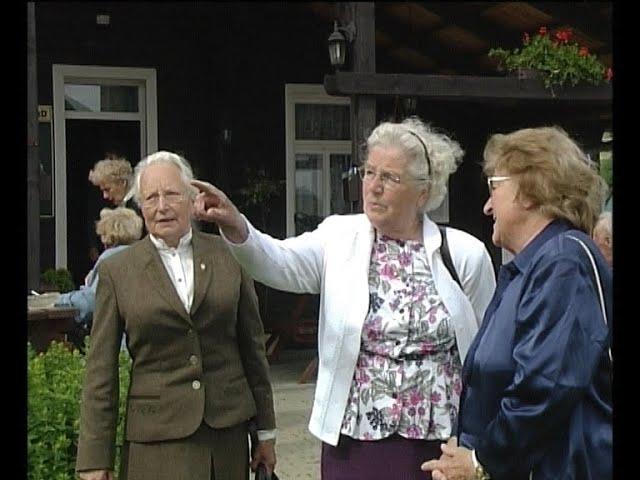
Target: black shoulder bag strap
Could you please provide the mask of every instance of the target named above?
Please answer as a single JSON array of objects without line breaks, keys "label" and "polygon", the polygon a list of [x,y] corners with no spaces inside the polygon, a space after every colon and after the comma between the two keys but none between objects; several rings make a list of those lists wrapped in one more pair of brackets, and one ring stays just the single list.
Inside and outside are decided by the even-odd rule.
[{"label": "black shoulder bag strap", "polygon": [[449,249],[448,244],[446,233],[446,226],[438,225],[442,238],[442,243],[440,249],[443,262],[454,280],[460,287],[464,291],[460,280],[453,264]]}]

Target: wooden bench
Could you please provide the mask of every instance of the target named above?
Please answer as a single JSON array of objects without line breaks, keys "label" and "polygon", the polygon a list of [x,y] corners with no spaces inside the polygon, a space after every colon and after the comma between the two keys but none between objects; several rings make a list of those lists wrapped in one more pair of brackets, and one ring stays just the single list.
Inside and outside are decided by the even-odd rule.
[{"label": "wooden bench", "polygon": [[317,370],[318,364],[318,357],[316,356],[307,366],[300,377],[298,383],[302,384],[309,383],[310,379],[314,376]]},{"label": "wooden bench", "polygon": [[280,344],[280,333],[265,333],[265,347],[267,360],[271,363],[278,360],[279,356]]},{"label": "wooden bench", "polygon": [[36,352],[42,352],[46,351],[50,343],[55,340],[55,341],[67,343],[67,335],[74,328],[75,322],[74,318],[78,311],[74,308],[58,307],[52,307],[48,308],[42,308],[28,309],[28,338]]}]

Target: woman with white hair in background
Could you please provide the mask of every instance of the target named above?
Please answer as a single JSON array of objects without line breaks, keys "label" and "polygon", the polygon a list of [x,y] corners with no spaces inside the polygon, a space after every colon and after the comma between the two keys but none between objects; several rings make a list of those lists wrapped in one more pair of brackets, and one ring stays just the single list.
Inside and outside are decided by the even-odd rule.
[{"label": "woman with white hair in background", "polygon": [[613,241],[612,218],[612,212],[606,211],[600,214],[592,233],[592,237],[595,243],[601,251],[607,262],[611,266],[613,266]]},{"label": "woman with white hair in background", "polygon": [[[113,207],[126,207],[131,209],[140,215],[139,207],[132,201],[130,192],[133,178],[133,170],[129,161],[122,157],[113,153],[107,153],[103,159],[95,163],[88,176],[90,183],[99,188],[103,199],[107,201]],[[100,253],[100,246],[90,226],[89,225],[88,230],[89,247],[88,256],[92,263],[95,263]],[[95,211],[93,204],[89,204],[91,210],[90,215],[93,216]],[[145,233],[143,224],[143,234]]]},{"label": "woman with white hair in background", "polygon": [[57,306],[70,306],[79,310],[75,320],[83,333],[77,341],[81,341],[84,336],[90,332],[95,308],[96,291],[99,278],[98,269],[102,262],[113,255],[129,247],[129,245],[140,239],[142,235],[143,219],[134,211],[125,207],[120,207],[113,209],[105,208],[100,211],[100,218],[96,223],[95,230],[105,249],[96,261],[94,266],[85,278],[85,283],[77,290],[62,294],[56,301]]}]

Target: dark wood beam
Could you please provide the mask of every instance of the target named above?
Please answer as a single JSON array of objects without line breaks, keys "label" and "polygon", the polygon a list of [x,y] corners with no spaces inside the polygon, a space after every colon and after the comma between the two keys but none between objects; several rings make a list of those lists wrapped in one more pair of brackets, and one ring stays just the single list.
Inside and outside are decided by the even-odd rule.
[{"label": "dark wood beam", "polygon": [[343,96],[360,95],[383,96],[395,95],[404,96],[416,96],[433,100],[490,102],[504,100],[531,100],[589,102],[596,104],[612,105],[612,90],[611,83],[599,86],[581,85],[573,87],[555,89],[555,97],[538,79],[520,79],[513,77],[446,76],[442,75],[390,74],[338,72],[333,75],[326,75],[324,79],[324,88],[329,95]]},{"label": "dark wood beam", "polygon": [[492,6],[495,2],[416,2],[420,7],[433,13],[439,16],[443,19],[443,25],[455,25],[472,33],[483,39],[489,43],[489,48],[507,45],[520,41],[522,32],[515,32],[502,28],[496,28],[495,24],[487,20],[483,15],[484,11]]},{"label": "dark wood beam", "polygon": [[29,289],[39,290],[40,278],[40,198],[39,187],[40,183],[39,168],[38,105],[37,74],[36,39],[35,6],[34,2],[28,2],[27,7],[28,20],[27,27],[27,79],[28,83],[27,104],[28,109],[27,114],[27,225],[28,237],[27,241],[28,255],[27,285]]},{"label": "dark wood beam", "polygon": [[447,68],[459,73],[474,73],[478,74],[489,73],[485,65],[479,61],[479,56],[487,55],[488,49],[481,54],[473,53],[462,55],[453,55],[449,45],[444,44],[433,36],[434,31],[415,31],[408,25],[393,17],[387,16],[383,20],[379,18],[377,27],[380,32],[384,32],[392,41],[395,47],[407,46],[420,52],[435,65],[431,68],[420,73],[435,72],[442,68]]},{"label": "dark wood beam", "polygon": [[[601,49],[597,49],[596,52],[610,51],[612,42],[612,2],[570,2],[545,1],[541,2],[528,2],[531,6],[554,17],[559,24],[564,24],[569,25],[577,29],[596,40],[604,42],[605,46]],[[602,7],[608,5],[607,14],[603,16]]]},{"label": "dark wood beam", "polygon": [[[375,29],[375,11],[373,2],[337,2],[336,7],[337,16],[343,26],[353,22],[356,30],[355,37],[350,47],[351,57],[351,67],[354,74],[370,75],[375,74],[376,62]],[[365,142],[367,137],[375,126],[376,116],[376,103],[375,98],[354,93],[350,98],[350,117],[352,150],[351,157],[352,163],[359,163],[360,146]],[[362,210],[361,195],[359,200],[351,203],[351,212],[358,212]]]}]

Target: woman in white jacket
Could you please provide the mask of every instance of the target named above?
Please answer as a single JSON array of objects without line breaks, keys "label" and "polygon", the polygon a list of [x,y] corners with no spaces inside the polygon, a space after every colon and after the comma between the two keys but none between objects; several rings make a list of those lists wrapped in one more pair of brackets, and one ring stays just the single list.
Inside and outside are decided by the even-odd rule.
[{"label": "woman in white jacket", "polygon": [[461,388],[460,368],[495,288],[494,272],[489,254],[481,241],[459,229],[445,229],[457,283],[443,261],[441,231],[426,213],[441,205],[449,176],[456,168],[464,153],[457,143],[414,117],[399,123],[385,122],[376,127],[367,140],[366,160],[361,169],[364,214],[329,216],[314,231],[280,241],[256,230],[222,192],[207,182],[192,182],[201,191],[194,204],[197,218],[216,222],[238,262],[257,280],[273,288],[294,292],[321,294],[318,339],[319,367],[314,401],[309,430],[322,441],[321,471],[323,480],[426,479],[419,467],[425,459],[440,457],[440,444],[454,434]]}]

